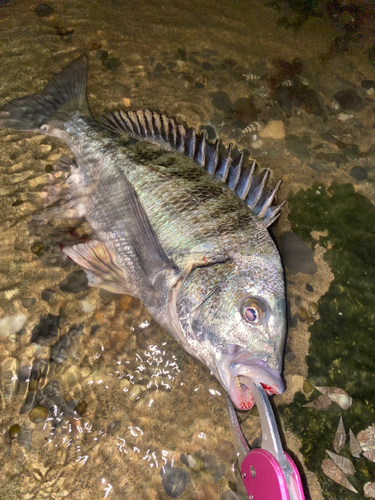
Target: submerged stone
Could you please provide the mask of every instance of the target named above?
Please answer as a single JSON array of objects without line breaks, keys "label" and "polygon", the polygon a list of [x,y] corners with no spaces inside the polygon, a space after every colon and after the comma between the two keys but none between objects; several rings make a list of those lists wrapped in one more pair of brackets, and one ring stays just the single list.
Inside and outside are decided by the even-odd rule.
[{"label": "submerged stone", "polygon": [[117,69],[122,65],[122,63],[119,59],[115,58],[110,58],[106,59],[104,64],[107,69],[113,72],[118,70]]},{"label": "submerged stone", "polygon": [[85,272],[80,270],[81,271],[74,271],[69,274],[59,285],[60,289],[64,292],[71,293],[78,293],[90,289],[88,282],[87,277]]},{"label": "submerged stone", "polygon": [[45,3],[41,3],[36,6],[34,10],[35,14],[39,17],[45,17],[49,16],[53,14],[54,10],[50,5]]},{"label": "submerged stone", "polygon": [[21,313],[19,314],[15,314],[10,316],[6,316],[0,319],[0,337],[10,335],[19,332],[23,327],[27,320],[27,316]]},{"label": "submerged stone", "polygon": [[42,406],[37,406],[29,413],[29,417],[31,421],[35,423],[46,420],[48,416],[48,410],[46,407]]},{"label": "submerged stone", "polygon": [[9,429],[9,437],[12,439],[16,438],[19,434],[20,432],[20,428],[18,424],[13,424]]},{"label": "submerged stone", "polygon": [[298,159],[303,162],[307,163],[310,159],[310,153],[305,143],[298,137],[294,135],[290,135],[286,137],[286,148],[290,154]]},{"label": "submerged stone", "polygon": [[364,104],[362,99],[355,90],[350,89],[348,90],[343,90],[338,92],[333,96],[344,110],[360,111],[364,108]]},{"label": "submerged stone", "polygon": [[217,91],[210,93],[210,95],[213,106],[217,109],[221,111],[226,112],[230,111],[232,107],[232,103],[227,93],[223,91]]},{"label": "submerged stone", "polygon": [[357,180],[357,181],[366,180],[368,176],[367,171],[363,168],[359,166],[354,166],[350,171],[350,176]]},{"label": "submerged stone", "polygon": [[168,496],[172,498],[176,498],[180,496],[183,492],[188,484],[190,480],[190,475],[186,470],[175,467],[171,467],[168,463],[161,468],[160,473],[162,477],[162,484],[164,489]]},{"label": "submerged stone", "polygon": [[60,323],[60,316],[55,316],[49,313],[48,315],[41,318],[40,323],[34,327],[32,331],[31,342],[34,342],[38,344],[43,345],[47,343],[54,337],[58,334],[59,327]]},{"label": "submerged stone", "polygon": [[280,252],[285,266],[293,273],[302,273],[312,275],[316,273],[318,269],[314,258],[314,254],[309,246],[294,233],[290,231],[283,233],[279,239],[280,247]]}]

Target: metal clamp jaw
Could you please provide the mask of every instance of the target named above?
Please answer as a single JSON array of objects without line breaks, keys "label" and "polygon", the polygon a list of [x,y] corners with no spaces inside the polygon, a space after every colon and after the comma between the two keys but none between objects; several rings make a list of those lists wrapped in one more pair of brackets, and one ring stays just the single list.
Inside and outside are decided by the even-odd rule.
[{"label": "metal clamp jaw", "polygon": [[227,402],[230,425],[245,487],[250,500],[305,500],[298,469],[289,455],[283,450],[275,418],[268,398],[260,383],[252,381],[249,385],[258,409],[261,423],[262,439],[262,445],[260,449],[250,450],[243,435],[234,408],[228,396]]}]

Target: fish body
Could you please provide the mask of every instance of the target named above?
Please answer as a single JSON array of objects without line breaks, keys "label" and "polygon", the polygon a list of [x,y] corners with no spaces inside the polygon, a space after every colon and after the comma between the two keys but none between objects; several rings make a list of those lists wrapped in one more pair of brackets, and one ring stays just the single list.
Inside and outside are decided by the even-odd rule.
[{"label": "fish body", "polygon": [[84,54],[51,80],[42,94],[12,101],[0,109],[0,127],[36,131],[63,139],[72,151],[75,160],[63,160],[59,168],[66,171],[66,183],[61,189],[46,192],[47,201],[54,205],[45,212],[45,218],[67,218],[84,217],[90,224],[93,236],[89,241],[63,250],[86,271],[91,285],[140,298],[156,321],[164,327],[191,354],[207,365],[229,393],[237,408],[248,409],[253,405],[253,398],[247,386],[249,378],[261,382],[269,393],[283,393],[283,383],[280,375],[286,330],[284,278],[280,256],[266,227],[278,214],[270,205],[275,193],[268,194],[260,184],[265,182],[251,172],[245,175],[240,163],[235,166],[231,159],[218,155],[217,145],[206,145],[204,136],[198,136],[163,116],[146,112],[130,113],[119,112],[108,115],[99,124],[91,115],[86,98],[88,62]]}]

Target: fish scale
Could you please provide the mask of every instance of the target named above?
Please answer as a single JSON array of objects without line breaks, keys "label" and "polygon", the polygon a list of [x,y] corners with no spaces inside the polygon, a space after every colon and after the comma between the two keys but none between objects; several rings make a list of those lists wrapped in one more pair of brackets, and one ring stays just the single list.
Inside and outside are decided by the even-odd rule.
[{"label": "fish scale", "polygon": [[254,400],[247,384],[254,380],[259,381],[270,395],[284,391],[281,370],[286,330],[284,274],[280,256],[267,228],[278,217],[282,205],[274,205],[278,185],[272,192],[265,187],[270,171],[255,172],[255,163],[245,166],[243,153],[232,159],[232,146],[208,143],[205,134],[176,124],[171,118],[148,111],[116,111],[105,116],[98,123],[91,114],[86,97],[88,57],[84,54],[53,78],[42,93],[11,101],[0,109],[0,128],[31,130],[62,139],[71,149],[74,159],[61,159],[52,176],[56,184],[46,188],[44,199],[51,205],[39,218],[84,218],[92,229],[87,241],[62,250],[87,272],[89,285],[140,298],[151,314],[187,351],[205,364],[228,391],[234,404],[241,409],[250,409]]}]

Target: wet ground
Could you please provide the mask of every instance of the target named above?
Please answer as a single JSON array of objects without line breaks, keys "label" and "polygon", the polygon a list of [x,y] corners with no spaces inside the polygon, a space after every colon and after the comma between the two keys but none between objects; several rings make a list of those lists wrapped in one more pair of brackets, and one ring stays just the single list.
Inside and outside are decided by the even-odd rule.
[{"label": "wet ground", "polygon": [[[298,463],[311,499],[362,498],[365,484],[374,480],[374,429],[362,432],[375,421],[373,390],[375,379],[374,359],[375,247],[374,225],[375,175],[375,56],[372,7],[354,2],[296,2],[267,4],[263,2],[136,2],[52,2],[49,6],[14,0],[0,3],[0,34],[1,58],[0,103],[41,90],[50,77],[87,49],[90,55],[88,98],[94,115],[120,108],[157,110],[184,124],[207,129],[208,137],[234,143],[249,157],[272,170],[271,186],[282,179],[279,200],[288,200],[277,225],[271,229],[283,256],[287,282],[289,331],[285,355],[286,394],[272,398],[286,447]],[[74,242],[77,234],[61,222],[42,225],[32,217],[41,207],[41,192],[55,161],[66,151],[60,141],[29,132],[0,131],[1,185],[0,329],[1,387],[0,398],[1,458],[0,499],[169,499],[246,499],[239,479],[228,425],[223,389],[204,366],[190,356],[156,324],[139,301],[88,288],[84,273],[62,254],[58,245]],[[346,443],[338,453],[354,462],[355,474],[347,477],[359,494],[337,484],[323,472],[321,465],[331,450],[341,416],[345,429]],[[315,387],[339,387],[352,397],[352,406],[320,399],[317,408],[303,407],[321,395]],[[259,444],[259,419],[254,411],[239,415],[244,432],[250,443]],[[360,457],[352,457],[349,447],[349,427],[363,447]],[[345,479],[336,469],[332,475],[342,483]]]}]

